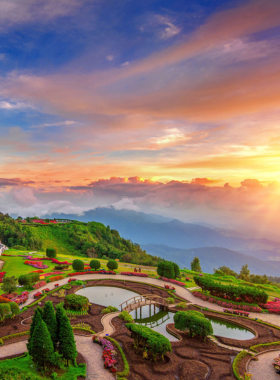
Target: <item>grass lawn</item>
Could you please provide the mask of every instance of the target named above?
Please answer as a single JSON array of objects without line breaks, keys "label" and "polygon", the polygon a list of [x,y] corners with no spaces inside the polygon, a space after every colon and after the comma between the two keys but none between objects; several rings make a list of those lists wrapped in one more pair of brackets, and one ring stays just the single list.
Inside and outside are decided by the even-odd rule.
[{"label": "grass lawn", "polygon": [[[24,370],[35,377],[30,377],[30,380],[36,379],[48,380],[52,378],[44,375],[38,371],[28,355],[26,356],[13,359],[8,359],[0,362],[0,378],[4,380],[8,380],[25,379],[25,377],[17,377],[17,371],[19,376],[24,374]],[[86,377],[86,365],[80,365],[76,367],[72,366],[68,368],[67,367],[63,370],[59,370],[57,379],[62,380],[76,380],[78,376]],[[13,373],[12,369],[15,369],[15,372]],[[26,379],[29,379],[27,376]]]}]

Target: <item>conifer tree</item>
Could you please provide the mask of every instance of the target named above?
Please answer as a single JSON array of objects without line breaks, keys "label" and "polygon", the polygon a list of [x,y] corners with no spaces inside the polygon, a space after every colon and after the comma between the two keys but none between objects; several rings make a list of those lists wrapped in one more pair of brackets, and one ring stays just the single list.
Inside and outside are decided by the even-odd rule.
[{"label": "conifer tree", "polygon": [[35,328],[33,332],[31,341],[29,345],[29,353],[35,363],[45,368],[46,364],[52,364],[54,357],[54,349],[52,339],[46,324],[41,318],[37,320]]},{"label": "conifer tree", "polygon": [[64,306],[58,305],[56,307],[56,313],[57,329],[57,335],[59,340],[59,332],[61,320],[63,315],[66,315],[65,311],[63,307]]},{"label": "conifer tree", "polygon": [[201,272],[202,270],[201,271],[200,261],[198,257],[195,257],[191,263],[191,269],[192,271]]},{"label": "conifer tree", "polygon": [[76,362],[76,358],[78,354],[76,349],[76,345],[73,332],[69,319],[64,311],[62,314],[59,321],[59,352],[62,356],[67,362],[68,367],[69,365],[69,360],[73,362],[75,364]]},{"label": "conifer tree", "polygon": [[38,306],[35,310],[30,327],[30,331],[28,340],[27,347],[27,348],[29,352],[29,347],[32,337],[33,333],[38,322],[38,321],[42,320],[42,309]]},{"label": "conifer tree", "polygon": [[56,347],[58,339],[57,334],[57,321],[53,304],[51,301],[46,301],[44,307],[42,316],[43,320],[46,324],[51,336],[52,342],[53,340],[54,350]]}]

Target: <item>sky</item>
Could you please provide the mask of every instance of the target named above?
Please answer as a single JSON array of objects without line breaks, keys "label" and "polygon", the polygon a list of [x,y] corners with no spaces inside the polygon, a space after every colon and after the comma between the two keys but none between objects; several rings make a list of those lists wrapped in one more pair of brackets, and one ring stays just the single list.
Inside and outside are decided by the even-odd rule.
[{"label": "sky", "polygon": [[279,0],[176,0],[172,1],[160,0],[0,0],[0,210],[25,216],[35,213],[39,216],[52,212],[80,213],[97,206],[113,205],[117,208],[125,208],[177,217],[183,220],[197,220],[242,223],[256,225],[263,229],[275,228],[279,221],[280,107],[280,4]]}]

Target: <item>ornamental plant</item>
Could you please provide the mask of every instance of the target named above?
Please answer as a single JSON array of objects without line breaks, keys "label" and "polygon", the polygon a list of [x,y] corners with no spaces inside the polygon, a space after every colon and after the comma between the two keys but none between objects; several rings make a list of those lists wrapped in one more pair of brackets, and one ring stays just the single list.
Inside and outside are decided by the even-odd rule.
[{"label": "ornamental plant", "polygon": [[102,310],[102,314],[106,314],[118,311],[118,308],[117,308],[113,306],[110,306],[106,307],[106,308]]},{"label": "ornamental plant", "polygon": [[89,301],[87,297],[75,294],[70,294],[66,296],[64,300],[64,308],[66,309],[78,311],[87,311],[89,306]]},{"label": "ornamental plant", "polygon": [[80,271],[84,269],[84,263],[83,261],[79,259],[75,259],[72,264],[73,269],[77,271]]},{"label": "ornamental plant", "polygon": [[55,258],[57,253],[55,248],[47,248],[46,251],[46,255],[50,258]]},{"label": "ornamental plant", "polygon": [[134,321],[132,317],[128,312],[128,311],[125,310],[123,311],[119,314],[119,318],[124,320],[125,322],[129,323],[133,323]]},{"label": "ornamental plant", "polygon": [[185,284],[186,283],[175,280],[163,277],[162,277],[158,279],[162,280],[166,282],[168,282],[181,286],[185,286]]},{"label": "ornamental plant", "polygon": [[99,260],[94,260],[96,259],[90,261],[90,267],[95,270],[98,270],[99,269],[101,265]]},{"label": "ornamental plant", "polygon": [[128,272],[121,272],[121,275],[135,276],[142,277],[148,277],[148,275],[144,273]]},{"label": "ornamental plant", "polygon": [[145,326],[139,325],[133,323],[129,323],[125,325],[131,332],[131,336],[134,340],[134,346],[136,349],[136,351],[145,351],[147,354],[147,358],[151,358],[156,361],[160,358],[164,361],[164,356],[167,352],[171,352],[172,350],[170,341],[163,335]]},{"label": "ornamental plant", "polygon": [[110,259],[112,260],[110,260],[107,262],[107,266],[109,270],[114,270],[118,269],[118,262],[114,260]]},{"label": "ornamental plant", "polygon": [[212,280],[209,276],[204,277],[194,276],[194,280],[197,285],[201,287],[203,291],[209,291],[210,295],[230,300],[237,302],[256,303],[266,303],[269,295],[262,290],[255,288],[244,286],[239,286],[225,285]]},{"label": "ornamental plant", "polygon": [[42,317],[47,326],[53,342],[54,348],[55,350],[58,339],[57,323],[54,309],[53,304],[51,301],[46,301],[43,310]]},{"label": "ornamental plant", "polygon": [[203,313],[196,311],[180,311],[175,314],[174,319],[175,324],[175,328],[181,331],[185,331],[188,330],[191,337],[195,335],[202,336],[205,340],[205,337],[213,333],[213,329],[210,321],[205,317]]}]

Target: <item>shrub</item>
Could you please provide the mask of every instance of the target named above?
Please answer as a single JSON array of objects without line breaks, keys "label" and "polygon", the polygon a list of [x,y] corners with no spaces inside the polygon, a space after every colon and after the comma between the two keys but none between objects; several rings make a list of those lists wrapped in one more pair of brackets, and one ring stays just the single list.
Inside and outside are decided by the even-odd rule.
[{"label": "shrub", "polygon": [[99,260],[91,260],[90,263],[90,267],[95,270],[98,270],[99,269],[101,265]]},{"label": "shrub", "polygon": [[254,288],[242,286],[225,285],[217,282],[208,277],[203,277],[195,276],[194,279],[195,283],[202,288],[203,291],[209,291],[212,296],[214,296],[230,300],[237,302],[256,303],[266,303],[268,298],[268,294],[261,290]]},{"label": "shrub", "polygon": [[31,272],[31,273],[24,275],[19,276],[18,281],[20,285],[27,285],[27,286],[32,284],[38,281],[39,279],[39,273],[37,273]]},{"label": "shrub", "polygon": [[72,264],[73,269],[77,271],[80,271],[84,269],[84,263],[83,261],[79,259],[75,259]]},{"label": "shrub", "polygon": [[160,356],[164,361],[164,356],[167,352],[171,352],[172,350],[170,341],[163,335],[145,326],[138,325],[133,323],[129,323],[125,325],[132,333],[131,335],[134,340],[134,345],[136,349],[140,349],[144,350],[147,354],[147,359],[149,355],[156,361]]},{"label": "shrub", "polygon": [[169,297],[165,299],[168,304],[174,304],[175,301],[173,297]]},{"label": "shrub", "polygon": [[3,303],[1,304],[0,305],[0,320],[3,320],[4,318],[10,314],[11,314],[11,310],[10,303]]},{"label": "shrub", "polygon": [[107,263],[107,265],[108,269],[113,270],[114,270],[118,269],[118,265],[117,261],[113,260],[109,260]]},{"label": "shrub", "polygon": [[109,313],[118,311],[118,308],[112,306],[108,306],[108,307],[102,310],[102,314],[107,314]]},{"label": "shrub", "polygon": [[125,310],[123,311],[119,314],[119,318],[123,319],[125,322],[129,323],[133,323],[133,319],[131,315],[128,313],[129,312]]},{"label": "shrub", "polygon": [[56,249],[52,248],[48,248],[47,247],[46,252],[47,257],[51,258],[55,258],[56,256]]},{"label": "shrub", "polygon": [[158,263],[157,271],[158,275],[171,279],[175,279],[175,274],[174,267],[171,262],[167,261],[163,261]]},{"label": "shrub", "polygon": [[10,367],[12,368],[4,368],[0,369],[0,379],[3,380],[13,380],[17,379],[26,380],[40,380],[41,378],[36,375],[29,372],[20,368],[16,368]]},{"label": "shrub", "polygon": [[20,309],[17,303],[15,302],[9,302],[10,308],[13,315],[15,315],[19,314],[20,310]]},{"label": "shrub", "polygon": [[89,301],[87,297],[79,295],[74,294],[70,294],[66,296],[64,300],[64,308],[66,309],[82,311],[86,311],[88,309],[89,305]]},{"label": "shrub", "polygon": [[207,336],[213,333],[213,329],[210,321],[205,317],[203,313],[196,311],[179,311],[174,315],[175,328],[181,331],[189,330],[190,336],[197,335],[205,338]]},{"label": "shrub", "polygon": [[185,302],[181,302],[176,305],[177,308],[181,308],[182,309],[187,308],[187,303]]},{"label": "shrub", "polygon": [[0,296],[0,303],[9,303],[10,301],[11,300],[2,296]]},{"label": "shrub", "polygon": [[56,276],[48,278],[48,281],[51,282],[60,280],[64,278],[65,277],[61,275],[57,275],[59,276]]}]

